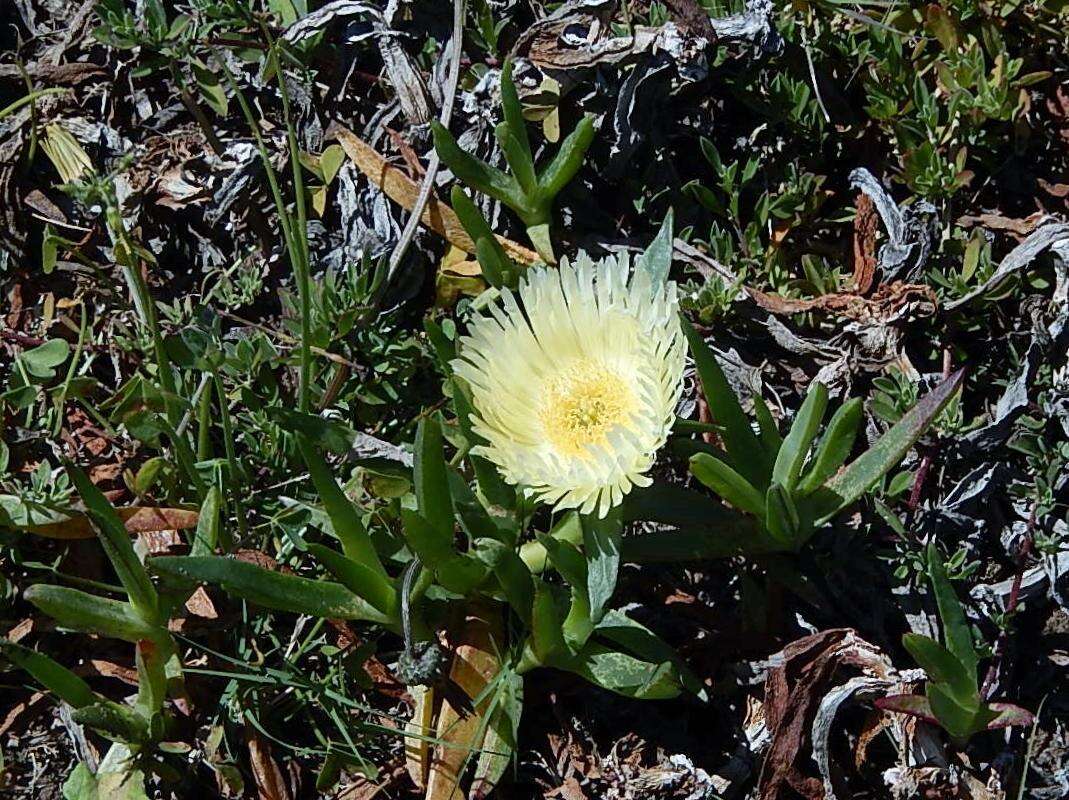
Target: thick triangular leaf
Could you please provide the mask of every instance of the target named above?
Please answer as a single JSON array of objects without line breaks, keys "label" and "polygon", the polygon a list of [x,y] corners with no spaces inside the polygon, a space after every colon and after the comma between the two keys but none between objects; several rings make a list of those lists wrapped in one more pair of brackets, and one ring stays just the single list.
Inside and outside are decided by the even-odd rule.
[{"label": "thick triangular leaf", "polygon": [[690,471],[699,481],[736,508],[762,519],[765,514],[765,500],[761,493],[741,475],[720,459],[706,453],[697,453],[690,458]]},{"label": "thick triangular leaf", "polygon": [[266,608],[324,618],[347,619],[361,619],[392,625],[395,621],[340,584],[326,581],[320,581],[273,571],[237,559],[213,556],[197,557],[187,556],[155,558],[149,561],[150,567],[158,574],[217,585],[234,595]]},{"label": "thick triangular leaf", "polygon": [[978,658],[973,641],[971,630],[960,602],[946,573],[942,558],[934,541],[930,541],[927,550],[927,562],[929,576],[943,628],[943,635],[947,650],[959,660],[967,671],[972,683],[976,684]]},{"label": "thick triangular leaf", "polygon": [[959,370],[922,399],[863,454],[830,479],[812,495],[815,519],[824,521],[852,504],[880,480],[882,476],[895,467],[938,415],[960,386],[965,372]]},{"label": "thick triangular leaf", "polygon": [[455,528],[453,507],[451,498],[440,423],[434,414],[420,421],[416,432],[414,474],[415,490],[419,512],[440,537],[451,539]]},{"label": "thick triangular leaf", "polygon": [[166,635],[166,630],[149,623],[128,603],[96,596],[73,588],[39,584],[29,587],[24,593],[24,598],[57,621],[62,627],[111,637],[134,643],[142,639],[155,639]]},{"label": "thick triangular leaf", "polygon": [[330,521],[334,533],[340,542],[346,557],[385,578],[386,573],[359,511],[337,483],[315,445],[305,435],[297,434],[297,441],[303,458],[308,467],[314,485]]},{"label": "thick triangular leaf", "polygon": [[841,467],[850,454],[862,416],[862,401],[857,397],[843,404],[832,417],[816,449],[807,473],[798,486],[798,492],[803,495],[809,494],[817,489]]},{"label": "thick triangular leaf", "polygon": [[731,466],[758,489],[765,490],[769,480],[763,448],[736,396],[732,390],[712,351],[685,318],[680,320],[695,363],[711,416],[722,428],[722,439],[732,462]]},{"label": "thick triangular leaf", "polygon": [[826,409],[828,396],[826,387],[821,382],[813,382],[777,455],[772,474],[772,483],[778,483],[785,489],[789,491],[795,487],[799,474],[818,431]]},{"label": "thick triangular leaf", "polygon": [[130,537],[114,508],[101,492],[81,469],[69,463],[67,470],[85,504],[87,513],[95,524],[103,548],[129,597],[131,607],[149,623],[157,623],[159,614],[158,596],[142,564],[135,553]]},{"label": "thick triangular leaf", "polygon": [[927,674],[930,680],[947,684],[963,706],[978,705],[979,701],[975,679],[967,667],[940,643],[929,637],[917,634],[907,633],[902,638],[903,645]]},{"label": "thick triangular leaf", "polygon": [[600,621],[615,590],[619,570],[622,533],[622,518],[618,508],[611,511],[605,519],[596,519],[591,515],[583,517],[584,545],[587,562],[587,589],[591,619],[595,624]]},{"label": "thick triangular leaf", "polygon": [[38,682],[61,699],[73,707],[78,708],[95,702],[97,698],[86,682],[74,673],[48,656],[34,651],[6,639],[0,638],[0,654],[12,663],[29,674]]}]

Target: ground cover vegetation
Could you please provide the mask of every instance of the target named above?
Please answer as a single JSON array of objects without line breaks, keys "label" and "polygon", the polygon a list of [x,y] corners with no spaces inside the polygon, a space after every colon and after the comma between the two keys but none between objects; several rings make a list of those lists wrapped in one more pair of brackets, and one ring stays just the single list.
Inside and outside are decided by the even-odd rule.
[{"label": "ground cover vegetation", "polygon": [[1069,10],[1058,0],[1029,2],[517,0],[12,0],[0,33],[0,790],[14,798],[623,798],[1062,798],[1069,792],[1069,366]]}]

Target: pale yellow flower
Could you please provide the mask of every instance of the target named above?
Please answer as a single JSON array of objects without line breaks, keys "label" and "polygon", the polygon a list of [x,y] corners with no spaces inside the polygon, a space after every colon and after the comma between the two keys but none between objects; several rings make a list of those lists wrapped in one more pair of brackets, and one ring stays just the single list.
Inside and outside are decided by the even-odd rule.
[{"label": "pale yellow flower", "polygon": [[652,480],[646,475],[672,426],[681,391],[686,347],[679,320],[676,286],[671,282],[654,287],[644,270],[631,271],[626,255],[595,261],[583,253],[574,262],[562,261],[559,268],[536,267],[527,272],[516,295],[507,291],[488,305],[489,315],[477,315],[461,343],[454,369],[472,388],[474,410],[473,429],[486,441],[472,450],[495,464],[507,482],[520,486],[528,495],[561,509],[575,508],[604,517],[635,486],[648,486]]}]

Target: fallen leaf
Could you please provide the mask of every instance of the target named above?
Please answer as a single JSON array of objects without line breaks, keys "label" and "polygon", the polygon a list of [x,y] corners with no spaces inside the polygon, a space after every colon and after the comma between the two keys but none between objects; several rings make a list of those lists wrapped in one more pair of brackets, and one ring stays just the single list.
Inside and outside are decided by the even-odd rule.
[{"label": "fallen leaf", "polygon": [[[436,725],[436,739],[442,743],[435,747],[428,776],[425,800],[464,800],[468,795],[459,787],[463,771],[472,753],[481,746],[485,729],[480,706],[474,712],[456,707],[449,697],[443,697]],[[499,669],[498,653],[502,652],[502,622],[500,609],[485,601],[472,603],[469,608],[451,664],[449,679],[471,701],[481,697]]]},{"label": "fallen leaf", "polygon": [[[400,170],[393,166],[373,148],[343,126],[334,123],[327,133],[334,136],[357,167],[390,198],[409,211],[413,209],[419,194],[419,185]],[[474,254],[474,244],[450,206],[437,198],[432,193],[420,218],[423,224],[466,252]],[[530,264],[541,260],[535,252],[511,240],[498,236],[498,240],[512,259],[525,264]]]},{"label": "fallen leaf", "polygon": [[272,756],[270,744],[251,726],[245,725],[245,736],[248,749],[250,767],[260,800],[290,800],[291,796],[280,769]]},{"label": "fallen leaf", "polygon": [[[196,526],[199,516],[196,510],[172,508],[142,507],[123,507],[116,510],[127,531],[131,533],[147,533],[190,528]],[[34,526],[27,526],[26,530],[42,537],[67,540],[95,538],[95,533],[88,516],[78,514],[63,520]]]}]

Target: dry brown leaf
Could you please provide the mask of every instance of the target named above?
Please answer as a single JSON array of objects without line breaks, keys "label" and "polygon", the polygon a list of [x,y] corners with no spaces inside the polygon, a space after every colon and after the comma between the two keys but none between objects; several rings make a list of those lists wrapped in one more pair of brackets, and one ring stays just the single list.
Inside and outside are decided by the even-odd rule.
[{"label": "dry brown leaf", "polygon": [[218,613],[214,605],[203,586],[198,586],[186,602],[185,607],[189,613],[195,616],[211,620],[218,619]]},{"label": "dry brown leaf", "polygon": [[432,687],[417,687],[410,689],[413,701],[413,711],[411,719],[405,724],[405,761],[406,769],[414,785],[419,789],[425,788],[430,764],[430,742],[428,738],[433,732],[435,694]]},{"label": "dry brown leaf", "polygon": [[13,643],[17,643],[33,630],[34,622],[33,618],[23,618],[19,623],[9,630],[6,638]]},{"label": "dry brown leaf", "polygon": [[[436,746],[433,754],[428,777],[425,800],[466,800],[467,795],[459,786],[463,770],[473,752],[481,746],[485,728],[479,708],[473,713],[458,709],[448,697],[443,697],[436,725],[436,738],[445,744]],[[480,697],[497,673],[500,665],[496,654],[502,651],[501,643],[503,639],[501,612],[490,603],[473,603],[469,609],[450,670],[450,681],[471,700]]]},{"label": "dry brown leaf", "polygon": [[783,649],[783,663],[769,672],[765,685],[764,713],[772,739],[761,777],[759,792],[760,800],[778,800],[792,795],[788,788],[809,800],[822,800],[824,792],[821,780],[804,774],[799,767],[814,715],[827,686],[840,664],[845,660],[841,645],[850,633],[849,629],[832,629],[799,639]]},{"label": "dry brown leaf", "polygon": [[[199,516],[196,510],[172,508],[142,507],[124,507],[116,510],[127,531],[131,533],[147,533],[190,528],[196,526]],[[65,540],[94,538],[95,534],[88,517],[80,514],[61,521],[28,527],[25,529],[42,537]]]},{"label": "dry brown leaf", "polygon": [[[327,133],[336,138],[357,167],[389,197],[411,213],[419,194],[419,185],[400,170],[393,166],[373,148],[346,128],[335,123]],[[474,244],[464,229],[452,208],[431,194],[421,217],[422,224],[442,236],[456,246],[469,253],[474,253]],[[540,260],[535,252],[511,240],[498,236],[498,240],[511,258],[521,263],[530,264]]]},{"label": "dry brown leaf", "polygon": [[272,756],[270,744],[253,728],[247,725],[244,730],[248,749],[250,766],[257,789],[259,800],[291,800],[291,796],[280,769]]},{"label": "dry brown leaf", "polygon": [[872,288],[877,264],[875,249],[876,236],[879,219],[872,199],[863,192],[859,192],[856,204],[857,212],[854,222],[853,252],[854,256],[853,283],[854,291],[865,296]]},{"label": "dry brown leaf", "polygon": [[136,669],[124,666],[102,659],[91,659],[86,668],[76,670],[76,674],[89,675],[97,675],[117,679],[131,686],[138,686],[138,678]]},{"label": "dry brown leaf", "polygon": [[910,303],[918,303],[917,311],[927,314],[934,313],[938,300],[932,288],[926,285],[896,282],[882,285],[868,298],[852,293],[827,294],[811,299],[794,299],[747,288],[749,294],[760,307],[775,314],[791,314],[818,311],[833,313],[864,323],[879,323],[888,321],[897,316],[903,307]]}]

